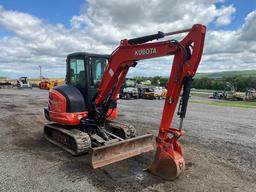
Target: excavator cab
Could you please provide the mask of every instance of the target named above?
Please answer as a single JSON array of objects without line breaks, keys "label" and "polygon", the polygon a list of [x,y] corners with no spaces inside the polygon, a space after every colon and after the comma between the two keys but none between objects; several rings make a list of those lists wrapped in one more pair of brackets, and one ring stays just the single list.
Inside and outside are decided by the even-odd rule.
[{"label": "excavator cab", "polygon": [[[52,121],[60,123],[64,125],[79,125],[81,118],[86,118],[89,112],[90,114],[94,109],[92,105],[93,103],[92,101],[103,75],[105,68],[108,63],[109,55],[92,54],[85,52],[76,52],[68,55],[66,59],[66,71],[65,84],[60,86],[55,87],[49,91],[49,101],[48,108],[44,109],[46,120]],[[109,115],[109,119],[113,119],[117,116],[116,101],[112,101],[110,109],[111,107],[112,113]]]},{"label": "excavator cab", "polygon": [[105,67],[106,67],[108,63],[109,55],[89,54],[91,53],[81,52],[76,52],[78,53],[73,53],[68,55],[66,61],[66,71],[67,71],[65,80],[66,84],[66,85],[70,85],[77,88],[81,93],[85,102],[85,108],[91,111],[91,108],[92,100],[96,92],[103,75]]}]

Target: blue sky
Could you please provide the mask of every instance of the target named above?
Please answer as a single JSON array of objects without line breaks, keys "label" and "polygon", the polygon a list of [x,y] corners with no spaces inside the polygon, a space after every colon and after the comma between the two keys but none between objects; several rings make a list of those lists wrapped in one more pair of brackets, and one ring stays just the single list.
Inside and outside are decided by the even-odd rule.
[{"label": "blue sky", "polygon": [[[48,23],[60,23],[68,27],[70,26],[70,20],[72,16],[77,14],[81,11],[80,10],[84,4],[85,0],[31,0],[0,0],[0,5],[2,5],[5,9],[18,11],[28,13],[44,20]],[[13,33],[2,28],[0,28],[0,36],[10,35],[14,34]]]},{"label": "blue sky", "polygon": [[[38,65],[42,65],[43,69],[44,75],[48,77],[54,76],[59,77],[65,75],[65,57],[68,53],[78,51],[84,51],[100,53],[110,53],[118,44],[121,39],[154,33],[160,30],[166,32],[188,27],[195,23],[202,23],[206,25],[208,29],[206,39],[204,53],[202,61],[199,67],[199,72],[223,71],[228,70],[243,70],[256,69],[256,60],[255,58],[256,46],[254,35],[256,31],[256,0],[189,0],[161,0],[157,1],[143,0],[131,0],[127,1],[113,0],[61,0],[0,0],[0,76],[20,77],[24,75],[34,77],[38,77]],[[169,72],[169,60],[165,58],[161,58],[145,62],[145,64],[137,67],[128,74],[132,75],[161,75],[166,76]]]},{"label": "blue sky", "polygon": [[233,15],[232,23],[231,23],[228,25],[220,28],[216,27],[214,24],[208,25],[209,29],[216,29],[216,30],[220,29],[227,30],[231,30],[238,29],[244,21],[244,19],[248,13],[252,12],[256,7],[256,0],[225,0],[224,3],[216,3],[216,6],[219,7],[226,5],[233,4],[236,8],[236,12],[234,16]]},{"label": "blue sky", "polygon": [[13,10],[23,12],[29,13],[30,14],[43,19],[47,22],[52,23],[61,23],[64,25],[69,26],[70,24],[70,19],[71,19],[73,15],[75,15],[79,13],[82,6],[84,6],[84,0],[31,0],[0,0],[0,5],[2,5],[5,9],[9,10]]},{"label": "blue sky", "polygon": [[[32,0],[0,0],[0,5],[2,5],[5,9],[18,11],[25,12],[38,17],[44,20],[48,23],[57,24],[55,23],[60,23],[68,27],[70,26],[70,19],[75,15],[79,14],[81,8],[86,5],[86,0],[36,0],[38,1]],[[232,23],[226,26],[218,27],[212,23],[208,26],[210,30],[211,29],[220,30],[220,29],[227,30],[231,30],[239,28],[244,21],[245,16],[256,8],[256,0],[225,0],[223,3],[221,2],[214,4],[219,8],[224,5],[233,4],[237,8],[236,13],[233,17]],[[6,35],[11,33],[1,28],[1,36]]]}]

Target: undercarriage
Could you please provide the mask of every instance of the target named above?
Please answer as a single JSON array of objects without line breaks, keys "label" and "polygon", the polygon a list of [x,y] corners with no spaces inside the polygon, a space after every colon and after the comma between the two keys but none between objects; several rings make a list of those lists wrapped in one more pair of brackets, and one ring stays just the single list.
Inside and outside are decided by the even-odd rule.
[{"label": "undercarriage", "polygon": [[[93,168],[97,168],[126,158],[134,156],[135,154],[139,154],[153,150],[152,140],[153,136],[152,134],[147,134],[139,137],[135,137],[136,131],[134,127],[130,124],[122,122],[114,121],[109,121],[105,123],[105,127],[98,127],[96,130],[93,124],[85,125],[87,124],[82,124],[78,126],[73,126],[61,125],[56,123],[46,124],[44,127],[44,136],[47,140],[75,156],[78,156],[90,152],[91,160],[91,164]],[[100,150],[100,157],[98,155]]]}]

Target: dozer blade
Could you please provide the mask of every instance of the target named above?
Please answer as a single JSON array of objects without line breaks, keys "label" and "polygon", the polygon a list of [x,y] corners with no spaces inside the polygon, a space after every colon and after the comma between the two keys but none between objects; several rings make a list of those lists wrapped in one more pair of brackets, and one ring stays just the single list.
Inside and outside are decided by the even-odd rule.
[{"label": "dozer blade", "polygon": [[115,143],[104,146],[93,148],[90,151],[91,166],[94,168],[98,168],[106,165],[126,159],[153,150],[154,148],[152,140],[153,136],[152,134],[145,134],[147,135],[140,136]]},{"label": "dozer blade", "polygon": [[148,170],[149,172],[162,178],[162,179],[169,180],[173,180],[175,179],[184,171],[185,167],[185,161],[181,151],[180,145],[177,140],[174,145],[177,147],[173,147],[173,144],[171,144],[169,150],[166,150],[166,148],[162,146],[158,146],[156,152],[155,157],[153,162]]}]

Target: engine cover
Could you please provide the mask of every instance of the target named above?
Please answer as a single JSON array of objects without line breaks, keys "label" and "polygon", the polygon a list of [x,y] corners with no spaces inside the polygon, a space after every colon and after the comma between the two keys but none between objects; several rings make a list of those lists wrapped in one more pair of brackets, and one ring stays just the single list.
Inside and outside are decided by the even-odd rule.
[{"label": "engine cover", "polygon": [[59,86],[55,87],[49,91],[49,97],[48,110],[45,110],[45,115],[48,120],[56,122],[60,124],[67,125],[79,125],[80,123],[80,119],[84,117],[88,114],[83,96],[77,88],[71,85],[66,84]]}]

